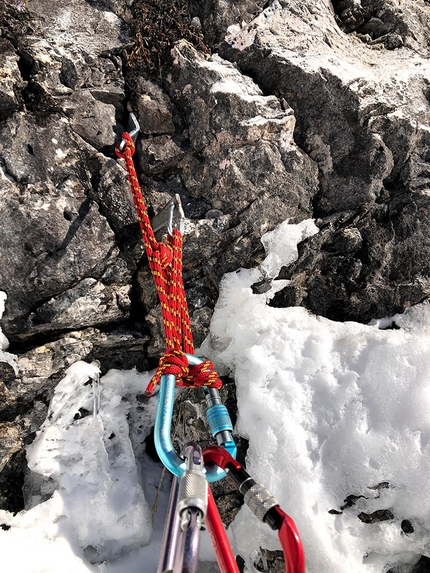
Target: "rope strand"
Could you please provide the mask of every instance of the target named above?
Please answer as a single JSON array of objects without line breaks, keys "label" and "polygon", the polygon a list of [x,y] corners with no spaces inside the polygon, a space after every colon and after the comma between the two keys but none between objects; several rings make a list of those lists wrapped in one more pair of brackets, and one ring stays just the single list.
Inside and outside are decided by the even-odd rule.
[{"label": "rope strand", "polygon": [[123,140],[125,144],[123,149],[116,148],[117,155],[125,160],[128,178],[148,260],[160,301],[166,342],[166,352],[161,358],[155,374],[146,390],[146,394],[151,395],[163,374],[175,374],[178,386],[209,386],[220,389],[222,383],[214,369],[214,365],[209,360],[190,368],[185,353],[194,354],[194,347],[189,315],[182,275],[182,235],[177,229],[173,229],[173,235],[168,235],[167,243],[157,241],[151,225],[135,169],[133,159],[135,148],[133,140],[128,133],[123,133]]}]

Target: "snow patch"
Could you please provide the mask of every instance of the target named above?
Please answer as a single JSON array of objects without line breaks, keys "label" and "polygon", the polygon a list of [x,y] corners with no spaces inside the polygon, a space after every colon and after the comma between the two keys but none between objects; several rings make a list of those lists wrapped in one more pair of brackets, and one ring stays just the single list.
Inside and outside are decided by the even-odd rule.
[{"label": "snow patch", "polygon": [[[14,563],[14,570],[20,573],[64,570],[62,561],[67,561],[67,571],[82,573],[94,570],[107,571],[103,561],[113,561],[139,550],[150,541],[152,533],[150,511],[143,491],[139,465],[136,461],[132,440],[137,438],[138,428],[147,427],[149,432],[156,410],[150,405],[131,431],[128,419],[135,417],[131,410],[137,408],[136,395],[143,391],[149,381],[149,375],[133,371],[124,373],[112,371],[104,377],[99,415],[92,415],[94,398],[92,379],[99,377],[98,365],[78,361],[66,371],[66,375],[57,387],[50,405],[47,418],[27,452],[28,465],[31,471],[26,483],[28,509],[15,516],[5,511],[0,512],[0,519],[12,529],[0,532],[0,542],[4,563]],[[50,498],[43,501],[38,493],[55,490]],[[25,547],[26,552],[18,551],[16,547]],[[35,552],[31,560],[28,550]]]},{"label": "snow patch", "polygon": [[[422,304],[394,318],[400,330],[380,330],[377,325],[364,325],[352,322],[338,323],[316,316],[299,307],[279,309],[266,305],[273,293],[254,294],[250,286],[263,276],[275,277],[281,265],[294,260],[296,242],[316,229],[311,221],[300,225],[283,225],[263,239],[268,255],[260,269],[242,269],[224,277],[209,336],[201,350],[214,361],[219,372],[234,374],[236,381],[239,413],[236,431],[251,440],[246,463],[251,475],[267,487],[296,522],[305,546],[308,573],[353,571],[359,573],[382,572],[399,563],[413,563],[430,549],[430,524],[428,519],[430,458],[430,305]],[[231,526],[235,548],[246,560],[248,569],[252,571],[251,554],[261,547],[280,548],[276,536],[264,525],[257,522],[244,506]],[[380,523],[364,524],[358,517],[361,512],[370,514],[377,510],[390,510],[394,517]],[[353,507],[340,509],[348,495],[362,496]],[[400,523],[406,519],[413,524],[414,534],[404,534]]]}]

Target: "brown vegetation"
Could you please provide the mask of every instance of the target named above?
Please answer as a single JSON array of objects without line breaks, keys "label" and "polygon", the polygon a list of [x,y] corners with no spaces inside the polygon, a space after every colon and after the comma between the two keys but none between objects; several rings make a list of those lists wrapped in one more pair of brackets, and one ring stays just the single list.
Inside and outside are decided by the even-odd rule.
[{"label": "brown vegetation", "polygon": [[137,0],[133,7],[134,22],[136,38],[136,43],[130,55],[130,64],[137,72],[137,68],[150,75],[157,75],[163,66],[171,62],[171,50],[175,42],[181,39],[186,39],[198,49],[205,52],[209,51],[203,40],[203,36],[199,27],[192,24],[187,0]]}]

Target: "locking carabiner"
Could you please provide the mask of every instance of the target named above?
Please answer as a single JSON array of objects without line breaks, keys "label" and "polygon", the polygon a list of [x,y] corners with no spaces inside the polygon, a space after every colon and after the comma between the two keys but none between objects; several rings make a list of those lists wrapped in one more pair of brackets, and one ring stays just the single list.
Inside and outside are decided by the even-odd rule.
[{"label": "locking carabiner", "polygon": [[[161,461],[170,472],[178,477],[182,476],[186,470],[186,463],[177,453],[173,446],[171,438],[171,425],[173,412],[176,377],[172,374],[166,374],[161,377],[154,433],[154,438],[156,449]],[[220,402],[218,391],[211,388],[208,392],[207,401],[209,405],[207,415],[212,435],[216,439],[218,444],[228,451],[231,456],[235,459],[237,450],[232,434],[233,428],[226,408]],[[206,478],[208,482],[212,483],[225,477],[225,472],[219,467],[206,469]],[[194,355],[186,354],[189,364],[194,366],[204,361]]]},{"label": "locking carabiner", "polygon": [[205,478],[202,451],[199,445],[193,442],[188,442],[184,448],[183,453],[185,458],[186,470],[178,482],[176,475],[173,478],[168,511],[157,573],[196,573],[198,564],[200,541],[200,531],[207,513],[208,497],[208,484]]},{"label": "locking carabiner", "polygon": [[224,469],[229,477],[240,493],[244,494],[244,501],[259,520],[269,525],[273,530],[277,530],[279,539],[283,549],[285,561],[286,573],[305,573],[305,562],[303,546],[296,526],[292,518],[283,511],[276,500],[264,486],[254,481],[238,461],[229,455],[228,451],[219,447],[208,447],[203,452],[204,459],[206,464],[213,464]]}]

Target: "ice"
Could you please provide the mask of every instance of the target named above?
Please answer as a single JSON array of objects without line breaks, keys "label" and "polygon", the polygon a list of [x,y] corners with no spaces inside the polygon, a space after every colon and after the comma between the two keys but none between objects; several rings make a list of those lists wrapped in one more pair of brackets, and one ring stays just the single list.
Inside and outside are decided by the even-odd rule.
[{"label": "ice", "polygon": [[[316,316],[299,307],[277,309],[266,304],[285,281],[274,281],[281,266],[297,258],[297,243],[318,231],[312,220],[296,225],[285,223],[262,238],[268,256],[258,269],[241,269],[224,277],[209,336],[199,351],[214,360],[219,374],[233,374],[237,383],[238,419],[235,431],[250,439],[246,468],[256,480],[264,484],[296,522],[305,546],[308,573],[384,573],[397,564],[415,563],[421,554],[430,554],[430,528],[428,510],[430,499],[430,386],[429,382],[430,304],[421,304],[393,317],[375,317],[371,324],[338,323]],[[170,480],[164,479],[153,529],[149,509],[159,485],[161,468],[144,453],[144,440],[155,420],[156,398],[142,405],[139,400],[151,374],[112,370],[100,379],[100,407],[97,414],[97,364],[78,362],[71,366],[55,391],[46,420],[26,453],[30,472],[26,480],[26,510],[14,515],[0,510],[0,547],[3,563],[18,573],[96,572],[103,573],[147,573],[156,571]],[[241,553],[249,573],[255,573],[252,561],[260,548],[279,549],[276,535],[243,507],[228,531],[235,553]],[[394,517],[378,523],[364,523],[358,516],[388,509]],[[265,278],[273,287],[265,294],[254,294],[251,285]],[[214,559],[206,536],[202,543],[202,559]],[[415,531],[403,533],[401,521],[409,520]],[[354,505],[344,507],[347,496],[356,496]],[[0,295],[0,315],[6,296]],[[1,353],[8,343],[1,338]]]},{"label": "ice", "polygon": [[100,371],[99,371],[95,373],[91,379],[92,380],[93,402],[93,417],[96,417],[100,412]]},{"label": "ice", "polygon": [[[1,511],[0,518],[11,529],[0,532],[0,545],[4,562],[12,564],[18,573],[38,573],[42,571],[63,571],[63,559],[67,559],[71,551],[75,556],[70,563],[70,571],[96,571],[106,561],[112,562],[127,557],[150,542],[152,533],[150,510],[143,491],[144,483],[135,453],[142,459],[142,440],[138,428],[150,428],[154,420],[155,408],[151,405],[137,417],[139,406],[135,396],[142,393],[149,381],[149,374],[112,371],[103,377],[99,415],[93,416],[93,381],[100,373],[97,365],[78,361],[70,367],[56,389],[50,405],[47,418],[27,452],[28,467],[31,471],[26,481],[27,509],[16,516]],[[32,546],[38,557],[32,561],[25,552],[20,552],[17,546]],[[49,489],[56,491],[44,502],[40,495],[30,495],[38,490],[50,493]],[[59,558],[65,544],[71,548]],[[45,481],[41,487],[41,476]]]}]

